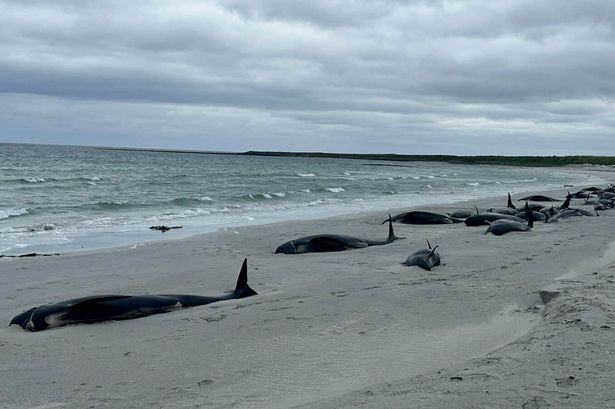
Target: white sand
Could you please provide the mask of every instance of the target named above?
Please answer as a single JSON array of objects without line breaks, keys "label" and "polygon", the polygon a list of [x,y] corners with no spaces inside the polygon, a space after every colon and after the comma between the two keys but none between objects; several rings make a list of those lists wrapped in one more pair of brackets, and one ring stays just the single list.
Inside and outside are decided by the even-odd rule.
[{"label": "white sand", "polygon": [[[615,363],[615,258],[614,235],[615,209],[598,217],[582,217],[556,224],[538,223],[532,232],[501,236],[483,235],[485,227],[396,225],[396,233],[407,238],[390,245],[337,253],[274,256],[273,251],[282,242],[305,235],[329,232],[379,239],[386,237],[386,226],[380,225],[387,212],[223,230],[199,237],[103,251],[24,259],[0,259],[0,310],[5,324],[15,315],[32,306],[93,294],[189,293],[214,295],[233,288],[243,256],[249,258],[249,282],[260,295],[133,320],[66,327],[29,334],[16,326],[0,330],[0,407],[78,408],[191,407],[285,408],[305,405],[310,408],[367,407],[459,408],[615,407],[615,393],[612,386]],[[429,272],[400,265],[410,252],[423,247],[425,237],[439,246],[444,265]],[[543,308],[538,292],[545,287],[563,294]],[[504,197],[479,202],[482,207],[505,206]],[[450,210],[472,207],[467,203],[445,206]],[[549,193],[563,197],[563,190]]]}]

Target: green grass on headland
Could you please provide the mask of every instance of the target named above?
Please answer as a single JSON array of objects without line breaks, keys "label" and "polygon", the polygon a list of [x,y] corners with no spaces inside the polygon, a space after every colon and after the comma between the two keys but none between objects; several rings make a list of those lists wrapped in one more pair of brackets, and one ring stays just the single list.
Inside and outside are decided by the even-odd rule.
[{"label": "green grass on headland", "polygon": [[357,154],[335,153],[309,152],[282,152],[248,151],[243,155],[266,156],[299,157],[336,158],[372,160],[401,161],[430,161],[474,165],[478,164],[493,165],[526,166],[555,166],[578,165],[598,165],[615,166],[615,156],[466,156],[444,155],[409,155],[387,154]]}]

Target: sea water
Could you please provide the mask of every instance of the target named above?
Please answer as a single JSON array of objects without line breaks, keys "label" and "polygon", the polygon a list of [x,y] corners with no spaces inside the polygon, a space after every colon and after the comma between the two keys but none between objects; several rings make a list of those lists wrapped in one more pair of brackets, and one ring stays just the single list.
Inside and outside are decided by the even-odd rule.
[{"label": "sea water", "polygon": [[[342,214],[456,201],[523,191],[559,187],[566,183],[601,183],[600,179],[575,172],[550,168],[531,168],[479,165],[460,165],[430,162],[396,162],[344,159],[289,157],[278,157],[107,149],[103,148],[47,145],[0,144],[0,254],[20,254],[32,252],[62,252],[139,243],[164,238],[177,238],[239,225],[260,224],[293,219],[319,218]],[[165,234],[149,231],[149,226],[162,224],[184,226]]]}]

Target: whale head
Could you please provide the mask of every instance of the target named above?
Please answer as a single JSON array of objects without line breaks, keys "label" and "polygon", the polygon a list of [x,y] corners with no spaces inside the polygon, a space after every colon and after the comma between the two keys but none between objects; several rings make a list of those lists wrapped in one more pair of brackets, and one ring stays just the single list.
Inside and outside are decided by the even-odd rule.
[{"label": "whale head", "polygon": [[275,254],[283,253],[284,254],[297,254],[298,252],[292,240],[290,241],[285,243],[281,245],[275,250]]},{"label": "whale head", "polygon": [[19,325],[21,328],[26,329],[31,331],[35,329],[32,322],[32,317],[34,313],[38,308],[34,307],[14,317],[10,322],[9,326],[15,325]]}]

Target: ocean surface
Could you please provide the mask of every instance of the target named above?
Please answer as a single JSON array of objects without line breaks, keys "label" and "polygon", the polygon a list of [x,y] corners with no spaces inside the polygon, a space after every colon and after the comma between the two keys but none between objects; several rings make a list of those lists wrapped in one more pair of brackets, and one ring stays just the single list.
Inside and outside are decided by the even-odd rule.
[{"label": "ocean surface", "polygon": [[[600,179],[577,172],[553,169],[476,165],[457,165],[427,162],[393,162],[345,159],[272,157],[116,150],[88,147],[0,144],[0,254],[20,254],[32,252],[61,252],[96,249],[163,239],[173,239],[235,226],[259,224],[295,219],[318,218],[342,214],[456,201],[522,191],[559,187],[564,184],[601,183]],[[149,226],[162,224],[184,226],[164,234],[149,230]]]}]

